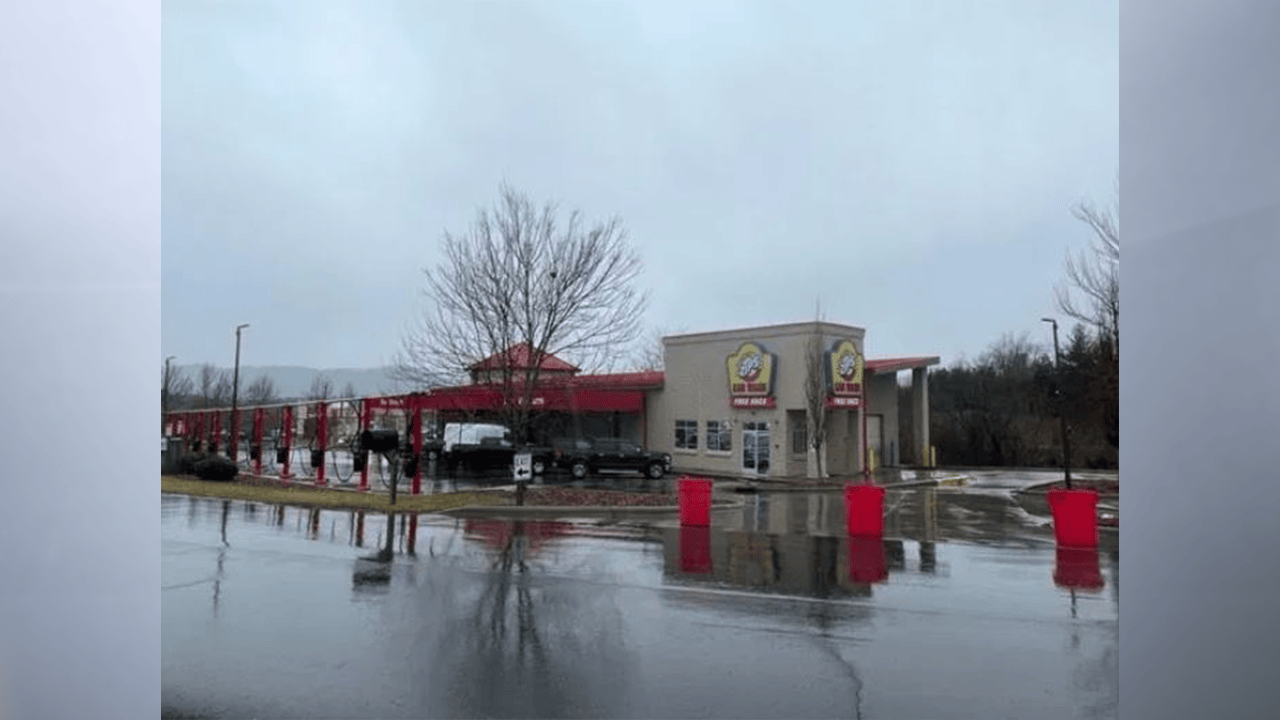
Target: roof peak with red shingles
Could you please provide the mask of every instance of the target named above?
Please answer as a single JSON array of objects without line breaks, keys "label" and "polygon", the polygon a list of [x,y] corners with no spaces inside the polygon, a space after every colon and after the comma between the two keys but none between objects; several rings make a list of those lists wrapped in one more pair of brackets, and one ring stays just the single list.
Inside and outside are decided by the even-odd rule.
[{"label": "roof peak with red shingles", "polygon": [[[505,351],[496,353],[470,366],[470,370],[477,370],[496,369],[506,366],[514,370],[527,370],[532,369],[531,357],[535,354],[528,343],[521,342],[511,346]],[[576,373],[581,369],[549,353],[544,353],[538,368],[540,372],[545,371]]]}]

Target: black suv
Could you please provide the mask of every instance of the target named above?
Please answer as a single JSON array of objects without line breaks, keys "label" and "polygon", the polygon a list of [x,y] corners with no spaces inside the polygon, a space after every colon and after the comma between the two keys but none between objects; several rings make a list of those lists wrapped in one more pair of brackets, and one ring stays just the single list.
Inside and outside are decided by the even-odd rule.
[{"label": "black suv", "polygon": [[569,469],[574,477],[579,479],[600,471],[633,471],[642,473],[653,479],[662,478],[671,468],[671,458],[669,454],[648,452],[638,443],[629,440],[600,438],[591,440],[581,439],[560,439],[553,442],[556,453],[556,466]]}]

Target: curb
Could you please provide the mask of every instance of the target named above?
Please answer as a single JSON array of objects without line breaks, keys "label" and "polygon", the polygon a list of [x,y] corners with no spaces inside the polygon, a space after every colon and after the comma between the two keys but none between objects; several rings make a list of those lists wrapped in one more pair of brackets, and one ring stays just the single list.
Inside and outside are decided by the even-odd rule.
[{"label": "curb", "polygon": [[[1063,481],[1059,480],[1052,480],[1033,484],[1014,490],[1016,494],[1044,495],[1055,485]],[[1118,498],[1120,493],[1105,493],[1099,491],[1099,498]]]},{"label": "curb", "polygon": [[[732,493],[778,493],[801,492],[842,492],[846,485],[790,485],[783,487],[762,487],[758,485],[739,481],[724,481],[724,486],[716,488],[717,492]],[[921,487],[958,486],[966,484],[967,480],[961,477],[952,478],[916,480],[887,484],[878,484],[873,486],[889,490],[911,489]]]}]

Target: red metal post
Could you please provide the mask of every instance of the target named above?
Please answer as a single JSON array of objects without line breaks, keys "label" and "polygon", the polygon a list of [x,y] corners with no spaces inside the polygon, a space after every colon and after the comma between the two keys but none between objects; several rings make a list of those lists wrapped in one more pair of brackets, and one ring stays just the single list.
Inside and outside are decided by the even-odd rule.
[{"label": "red metal post", "polygon": [[641,409],[640,413],[641,429],[641,442],[646,448],[651,447],[647,435],[647,398],[648,392],[641,395]]},{"label": "red metal post", "polygon": [[254,473],[261,476],[262,470],[262,455],[265,450],[263,447],[263,434],[265,419],[265,410],[262,408],[255,408],[253,418],[253,439],[252,443],[258,450],[258,456],[254,463]]},{"label": "red metal post", "polygon": [[[371,421],[371,415],[374,403],[373,398],[367,398],[362,401],[361,416],[359,430],[362,431],[369,428]],[[373,459],[367,457],[365,465],[362,469],[358,487],[358,491],[365,492],[369,490],[369,482],[368,478],[369,470],[369,462]]]},{"label": "red metal post", "polygon": [[325,467],[324,454],[326,450],[327,434],[327,405],[325,401],[321,401],[316,404],[317,416],[317,448],[320,452],[321,460],[320,464],[316,467],[316,485],[322,486],[325,485]]},{"label": "red metal post", "polygon": [[[422,431],[421,427],[422,413],[421,408],[415,397],[412,401],[413,405],[411,427],[413,434],[413,451],[415,459],[415,473],[412,484],[411,495],[417,495],[421,494],[422,456]],[[411,530],[411,539],[416,529],[416,517],[415,515],[414,526]],[[412,548],[412,538],[410,542]]]},{"label": "red metal post", "polygon": [[294,424],[294,414],[292,406],[285,406],[282,410],[282,430],[281,434],[283,446],[287,449],[286,457],[281,469],[280,478],[284,480],[290,479],[290,467],[292,455],[292,447]]}]

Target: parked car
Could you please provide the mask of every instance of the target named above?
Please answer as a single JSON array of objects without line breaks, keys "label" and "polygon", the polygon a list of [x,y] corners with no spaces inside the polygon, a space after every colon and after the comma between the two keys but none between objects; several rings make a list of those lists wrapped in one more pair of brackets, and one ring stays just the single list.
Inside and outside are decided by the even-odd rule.
[{"label": "parked car", "polygon": [[653,479],[661,478],[671,470],[671,455],[664,453],[650,452],[634,441],[614,438],[598,438],[594,439],[559,439],[552,442],[556,455],[556,466],[570,471],[575,478],[581,479],[592,473],[603,471],[629,471],[640,472]]},{"label": "parked car", "polygon": [[511,431],[503,425],[488,423],[450,423],[445,425],[440,435],[425,438],[422,448],[426,461],[443,460],[450,475],[462,469],[479,472],[489,472],[510,468],[517,453],[531,453],[533,475],[542,475],[550,465],[552,452],[550,448],[518,445],[513,442]]}]

